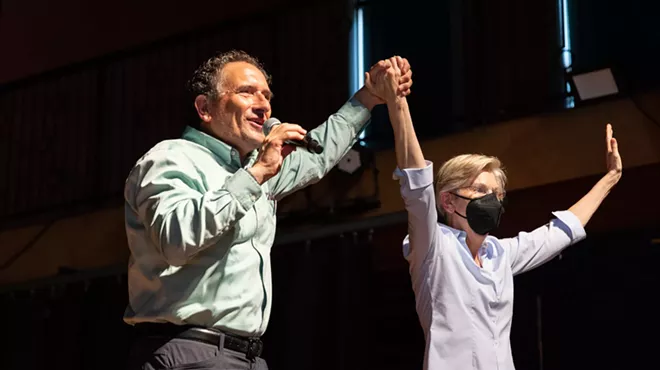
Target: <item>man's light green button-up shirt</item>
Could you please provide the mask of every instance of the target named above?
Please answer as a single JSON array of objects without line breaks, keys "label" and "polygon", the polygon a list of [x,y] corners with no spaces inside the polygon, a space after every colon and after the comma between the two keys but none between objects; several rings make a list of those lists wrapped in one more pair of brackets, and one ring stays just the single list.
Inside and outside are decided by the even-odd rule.
[{"label": "man's light green button-up shirt", "polygon": [[228,145],[198,130],[187,128],[181,139],[160,142],[139,159],[127,178],[125,186],[125,218],[128,243],[131,253],[128,269],[129,303],[124,318],[127,323],[152,322],[168,322],[213,327],[243,336],[259,336],[263,334],[269,321],[272,298],[270,251],[276,232],[276,202],[284,196],[319,180],[345,155],[355,142],[358,134],[370,119],[370,111],[353,98],[310,133],[326,148],[322,154],[312,154],[303,149],[296,150],[286,158],[279,174],[260,186],[246,169],[252,166],[258,153],[254,150],[242,164],[237,151]]}]

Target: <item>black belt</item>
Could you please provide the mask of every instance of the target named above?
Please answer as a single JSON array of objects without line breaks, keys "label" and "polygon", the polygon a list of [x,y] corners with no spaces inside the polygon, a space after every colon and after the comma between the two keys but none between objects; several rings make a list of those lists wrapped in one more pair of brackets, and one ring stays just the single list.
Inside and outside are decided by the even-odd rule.
[{"label": "black belt", "polygon": [[253,359],[261,355],[263,348],[263,342],[258,338],[244,338],[222,332],[216,329],[202,328],[200,327],[176,325],[167,323],[137,323],[135,328],[139,334],[151,336],[155,335],[160,336],[173,337],[198,341],[217,346],[219,347],[222,336],[224,336],[224,348],[244,353],[249,360]]}]

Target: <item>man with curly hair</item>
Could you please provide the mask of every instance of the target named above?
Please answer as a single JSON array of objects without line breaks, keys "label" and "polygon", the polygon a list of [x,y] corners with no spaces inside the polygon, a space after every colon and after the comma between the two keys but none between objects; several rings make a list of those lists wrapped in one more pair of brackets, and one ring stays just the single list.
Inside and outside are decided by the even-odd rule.
[{"label": "man with curly hair", "polygon": [[[258,60],[242,51],[230,51],[210,58],[197,69],[189,84],[199,122],[199,127],[187,127],[181,139],[161,141],[139,159],[128,176],[125,186],[125,213],[127,238],[131,253],[128,270],[129,301],[124,320],[135,327],[137,336],[130,355],[130,368],[267,369],[266,362],[261,358],[262,346],[260,339],[268,324],[272,299],[270,250],[275,237],[276,202],[287,195],[317,181],[330,171],[355,143],[357,135],[369,121],[371,109],[384,100],[362,88],[322,124],[309,133],[326,149],[320,154],[294,149],[285,143],[290,140],[302,140],[308,132],[298,125],[286,123],[276,125],[265,137],[262,126],[271,115],[270,78]],[[404,73],[398,84],[401,95],[409,94],[412,81],[408,61],[397,58]]]}]

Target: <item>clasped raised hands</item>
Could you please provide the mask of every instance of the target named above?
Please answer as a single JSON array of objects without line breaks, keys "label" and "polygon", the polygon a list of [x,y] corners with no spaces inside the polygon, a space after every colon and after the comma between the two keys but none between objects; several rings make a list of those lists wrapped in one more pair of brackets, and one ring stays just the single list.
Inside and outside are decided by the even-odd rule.
[{"label": "clasped raised hands", "polygon": [[391,103],[410,94],[412,83],[412,73],[410,65],[406,59],[399,56],[380,61],[372,66],[370,71],[365,73],[365,85],[369,92],[380,99],[384,103]]}]

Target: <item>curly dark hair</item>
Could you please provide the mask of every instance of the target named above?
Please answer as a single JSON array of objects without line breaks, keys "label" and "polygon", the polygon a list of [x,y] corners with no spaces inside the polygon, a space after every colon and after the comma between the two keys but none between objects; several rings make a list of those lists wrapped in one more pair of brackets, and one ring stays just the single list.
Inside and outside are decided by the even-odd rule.
[{"label": "curly dark hair", "polygon": [[268,83],[271,84],[271,77],[266,71],[261,62],[256,58],[241,50],[232,50],[220,53],[210,58],[200,65],[195,71],[192,77],[188,82],[188,89],[194,99],[199,95],[204,95],[213,98],[218,98],[218,93],[217,86],[221,71],[226,64],[233,62],[246,62],[255,66],[264,74]]}]

